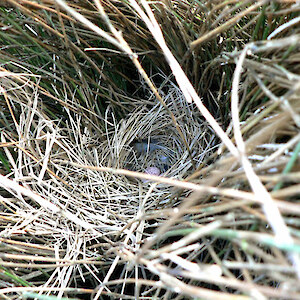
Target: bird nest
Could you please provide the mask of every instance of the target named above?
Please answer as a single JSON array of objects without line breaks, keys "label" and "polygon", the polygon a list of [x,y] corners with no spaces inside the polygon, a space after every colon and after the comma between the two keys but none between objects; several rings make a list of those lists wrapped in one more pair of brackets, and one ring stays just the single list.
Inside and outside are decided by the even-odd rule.
[{"label": "bird nest", "polygon": [[[38,103],[38,91],[28,80],[27,88],[19,87],[12,81],[14,88],[18,89],[18,102],[22,111],[18,120],[19,128],[20,147],[26,151],[19,150],[18,163],[6,149],[7,155],[15,168],[12,174],[18,174],[18,180],[25,187],[29,187],[40,196],[32,201],[18,201],[18,210],[23,212],[21,218],[38,213],[39,208],[35,202],[45,208],[44,217],[31,228],[35,232],[44,233],[55,227],[53,238],[65,231],[68,237],[66,218],[88,230],[93,237],[96,231],[100,234],[118,234],[124,230],[140,208],[140,201],[147,195],[147,204],[143,210],[163,205],[167,207],[173,205],[174,188],[163,184],[154,184],[149,192],[152,181],[139,179],[110,172],[101,172],[96,168],[101,167],[151,173],[151,169],[158,169],[159,173],[152,174],[166,177],[184,179],[199,166],[214,147],[215,137],[194,106],[185,102],[179,89],[169,83],[168,92],[165,96],[165,106],[155,101],[152,95],[148,99],[149,107],[139,106],[125,119],[114,121],[113,113],[108,109],[107,114],[107,127],[102,136],[89,129],[88,122],[79,115],[69,112],[69,118],[63,126],[55,121],[49,121]],[[29,91],[37,96],[25,105]],[[64,218],[53,219],[53,213],[62,214]],[[35,157],[27,155],[28,151],[35,153]],[[11,138],[3,134],[2,141]],[[176,128],[172,121],[172,115],[176,120]],[[85,168],[82,166],[92,166],[97,169]],[[51,198],[51,203],[46,200]]]}]

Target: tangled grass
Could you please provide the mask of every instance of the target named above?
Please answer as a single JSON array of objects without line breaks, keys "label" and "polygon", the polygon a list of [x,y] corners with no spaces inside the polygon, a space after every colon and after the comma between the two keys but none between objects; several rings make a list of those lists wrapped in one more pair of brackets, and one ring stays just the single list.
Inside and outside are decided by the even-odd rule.
[{"label": "tangled grass", "polygon": [[[30,298],[50,299],[50,295],[60,298],[184,299],[189,298],[214,299],[299,299],[300,253],[299,231],[300,195],[299,159],[300,145],[299,1],[155,1],[65,1],[59,0],[25,1],[1,0],[0,35],[1,150],[0,209],[0,296],[7,299]],[[149,174],[148,167],[159,167],[160,176]],[[136,143],[143,143],[140,151]]]}]

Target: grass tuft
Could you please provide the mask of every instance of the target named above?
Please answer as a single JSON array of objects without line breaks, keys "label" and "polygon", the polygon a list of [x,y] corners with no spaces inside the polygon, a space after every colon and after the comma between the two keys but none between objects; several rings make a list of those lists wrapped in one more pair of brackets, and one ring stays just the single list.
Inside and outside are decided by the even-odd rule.
[{"label": "grass tuft", "polygon": [[0,297],[7,299],[115,298],[130,299],[299,299],[300,256],[299,153],[300,149],[299,52],[300,46],[298,1],[223,1],[215,0],[205,1],[87,0],[73,1],[51,0],[7,0],[0,2],[0,187]]}]

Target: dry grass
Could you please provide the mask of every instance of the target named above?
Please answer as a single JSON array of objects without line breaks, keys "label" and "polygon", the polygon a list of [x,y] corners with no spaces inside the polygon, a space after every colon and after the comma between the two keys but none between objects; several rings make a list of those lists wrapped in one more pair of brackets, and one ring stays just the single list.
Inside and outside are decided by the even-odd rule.
[{"label": "dry grass", "polygon": [[[300,187],[299,164],[300,141],[299,6],[297,1],[200,1],[74,1],[49,0],[41,1],[7,0],[2,3],[0,42],[1,142],[0,159],[2,163],[0,183],[1,226],[0,237],[0,296],[7,299],[32,298],[50,299],[50,295],[69,298],[176,299],[196,298],[207,299],[299,299],[300,255],[299,225],[300,215],[299,195]],[[147,168],[155,166],[160,168],[161,176],[147,174]],[[145,149],[141,152],[135,144],[142,142]]]}]

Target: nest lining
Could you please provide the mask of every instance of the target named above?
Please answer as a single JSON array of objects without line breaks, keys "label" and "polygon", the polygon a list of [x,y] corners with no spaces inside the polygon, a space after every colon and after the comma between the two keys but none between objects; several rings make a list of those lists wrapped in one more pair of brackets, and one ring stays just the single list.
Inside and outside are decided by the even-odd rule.
[{"label": "nest lining", "polygon": [[157,102],[147,109],[143,106],[138,108],[126,118],[115,125],[115,130],[108,134],[106,140],[100,146],[105,156],[102,160],[108,167],[127,169],[135,171],[143,172],[150,167],[157,167],[162,175],[171,177],[184,178],[200,165],[213,148],[215,141],[215,136],[207,125],[202,119],[198,111],[191,104],[187,104],[184,98],[175,87],[171,86],[168,94],[165,98],[166,104],[168,108],[174,115],[188,145],[191,156],[180,134],[172,122],[170,114],[165,110],[161,104]]}]

